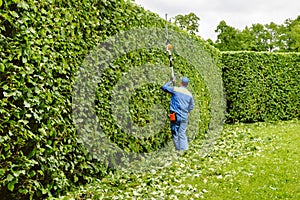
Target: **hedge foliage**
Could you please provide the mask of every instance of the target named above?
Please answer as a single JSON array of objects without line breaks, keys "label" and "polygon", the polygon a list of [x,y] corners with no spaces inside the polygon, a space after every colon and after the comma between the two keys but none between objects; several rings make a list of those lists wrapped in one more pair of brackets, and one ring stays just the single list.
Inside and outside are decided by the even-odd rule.
[{"label": "hedge foliage", "polygon": [[227,106],[227,123],[242,122],[257,122],[266,121],[287,120],[300,117],[300,112],[299,108],[300,104],[300,94],[299,96],[300,86],[299,82],[300,78],[300,53],[277,53],[243,52],[223,52],[221,58],[221,62],[223,66],[223,79],[226,92]]},{"label": "hedge foliage", "polygon": [[[68,0],[42,0],[38,2],[31,0],[26,1],[8,0],[0,3],[0,138],[0,147],[1,151],[0,164],[0,193],[1,199],[42,199],[48,196],[61,194],[72,186],[90,181],[94,177],[100,178],[104,176],[108,169],[92,157],[77,140],[77,133],[72,120],[72,93],[75,75],[88,52],[107,38],[123,30],[127,30],[133,27],[153,27],[164,28],[166,22],[155,14],[144,10],[129,1],[107,0],[86,0],[82,1]],[[131,64],[136,65],[151,62],[155,63],[157,59],[166,63],[167,59],[162,56],[163,52],[153,52],[149,54],[141,52],[140,59],[133,59],[129,53],[118,63],[127,63],[123,69],[119,68],[106,73],[110,77],[117,76],[120,71],[126,71]],[[202,130],[206,129],[209,116],[209,95],[203,95],[203,121]],[[132,104],[137,123],[145,123],[147,116],[144,109]],[[164,141],[160,141],[151,146],[149,143],[137,145],[135,151],[149,151],[162,145]],[[165,100],[157,85],[147,85],[145,89],[152,89],[151,95],[157,96],[159,101],[165,102]],[[184,66],[181,73],[197,77],[195,73],[188,70],[186,62],[178,57],[178,62]],[[216,58],[218,52],[200,39],[196,40]],[[137,90],[133,101],[139,101],[145,97]],[[199,82],[197,89],[205,90],[203,82],[195,78],[195,82]],[[113,135],[114,129],[113,125],[108,124],[108,135]],[[101,106],[106,104],[99,104],[99,111],[109,109]],[[169,136],[162,135],[159,139],[168,140]],[[120,146],[130,146],[127,141]],[[120,141],[116,136],[112,140]],[[98,94],[107,94],[101,92],[101,87]],[[105,91],[112,86],[108,85]],[[115,82],[114,77],[111,83]],[[131,144],[135,144],[133,140]]]}]

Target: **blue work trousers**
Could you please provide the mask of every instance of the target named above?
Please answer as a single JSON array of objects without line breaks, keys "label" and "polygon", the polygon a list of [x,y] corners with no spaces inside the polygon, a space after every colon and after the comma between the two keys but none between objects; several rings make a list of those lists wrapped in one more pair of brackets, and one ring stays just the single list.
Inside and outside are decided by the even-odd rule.
[{"label": "blue work trousers", "polygon": [[176,115],[176,121],[171,123],[172,139],[176,150],[181,150],[183,151],[188,149],[188,142],[186,134],[187,123],[187,119],[182,119],[177,113]]}]

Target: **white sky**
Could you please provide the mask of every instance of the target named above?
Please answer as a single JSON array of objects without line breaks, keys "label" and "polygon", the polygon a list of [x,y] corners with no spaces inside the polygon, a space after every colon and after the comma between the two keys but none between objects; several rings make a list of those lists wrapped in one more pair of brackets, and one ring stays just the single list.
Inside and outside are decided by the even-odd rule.
[{"label": "white sky", "polygon": [[296,19],[299,14],[300,16],[300,0],[135,0],[136,4],[140,5],[146,9],[158,14],[163,18],[165,18],[165,14],[168,13],[168,18],[173,17],[179,14],[187,14],[191,12],[195,13],[200,19],[199,34],[202,38],[207,39],[209,38],[215,41],[217,35],[215,30],[220,21],[224,20],[228,25],[236,28],[242,30],[246,27],[256,23],[265,24],[272,22],[279,24],[283,24],[286,19]]}]

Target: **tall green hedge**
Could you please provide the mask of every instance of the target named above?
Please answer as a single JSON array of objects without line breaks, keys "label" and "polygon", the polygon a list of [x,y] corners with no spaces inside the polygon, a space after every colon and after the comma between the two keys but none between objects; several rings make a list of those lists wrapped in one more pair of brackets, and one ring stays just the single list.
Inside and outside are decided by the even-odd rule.
[{"label": "tall green hedge", "polygon": [[221,62],[223,66],[223,79],[226,92],[227,106],[227,123],[240,122],[251,122],[266,121],[287,120],[300,117],[300,94],[299,96],[300,86],[299,82],[300,78],[300,53],[271,53],[249,52],[223,52],[221,58]]},{"label": "tall green hedge", "polygon": [[45,0],[41,1],[3,1],[0,10],[0,106],[0,147],[1,151],[0,164],[0,193],[1,199],[17,199],[40,198],[61,193],[72,185],[89,181],[92,176],[100,177],[105,175],[106,168],[92,159],[81,145],[77,143],[76,134],[71,115],[71,96],[74,74],[88,52],[107,37],[116,33],[134,26],[163,26],[163,21],[155,15],[124,1],[111,0],[107,1],[97,1],[90,0],[86,1],[64,0],[58,1]]},{"label": "tall green hedge", "polygon": [[[53,0],[29,1],[7,0],[0,3],[0,148],[1,152],[0,163],[0,199],[42,199],[48,196],[61,194],[72,186],[90,181],[94,177],[100,178],[104,176],[108,169],[92,157],[77,140],[77,135],[72,118],[72,93],[74,82],[74,77],[79,67],[90,50],[110,36],[133,27],[153,27],[164,28],[165,22],[155,14],[146,11],[129,1],[107,0],[86,0],[82,1],[70,0]],[[132,59],[134,64],[138,65],[148,62],[155,62],[163,52],[144,54],[140,61]],[[196,39],[216,58],[218,52],[210,47],[200,39]],[[130,53],[119,63],[126,62],[130,64]],[[141,99],[141,94],[137,91],[135,97],[137,101]],[[178,64],[187,65],[184,61],[178,58]],[[146,86],[154,88],[154,95],[162,95],[155,92],[157,86]],[[145,115],[142,110],[136,109],[141,115]],[[185,72],[183,67],[181,72],[187,74],[192,72]],[[202,115],[208,120],[208,113]],[[207,124],[203,123],[203,128],[207,128]],[[139,118],[136,123],[142,123]],[[137,151],[143,146],[137,146]],[[206,95],[205,102],[209,101]],[[146,145],[147,150],[152,148]],[[166,58],[163,62],[168,62]],[[147,56],[151,56],[150,60]]]}]

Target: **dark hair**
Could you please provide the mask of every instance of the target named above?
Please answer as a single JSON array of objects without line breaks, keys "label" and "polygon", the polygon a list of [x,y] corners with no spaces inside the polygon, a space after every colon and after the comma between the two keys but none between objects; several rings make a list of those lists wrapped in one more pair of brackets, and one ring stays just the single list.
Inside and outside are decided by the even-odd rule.
[{"label": "dark hair", "polygon": [[181,81],[182,86],[187,87],[188,85],[189,84]]}]

